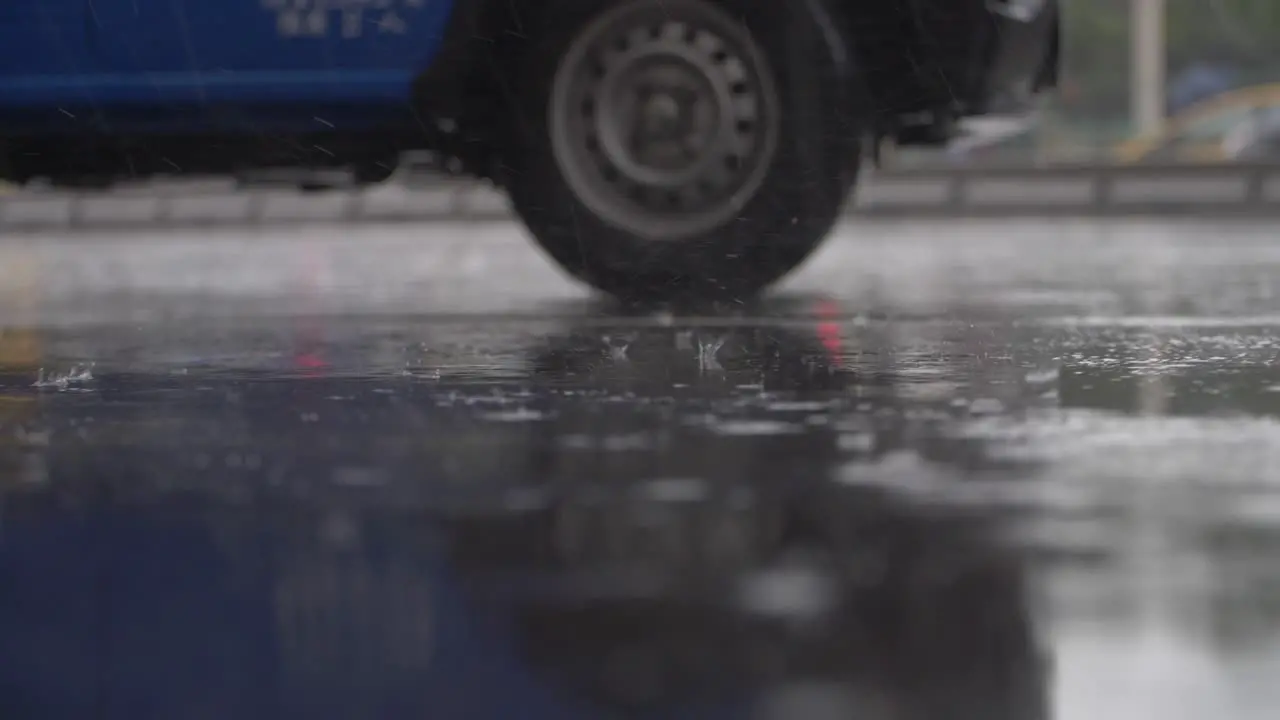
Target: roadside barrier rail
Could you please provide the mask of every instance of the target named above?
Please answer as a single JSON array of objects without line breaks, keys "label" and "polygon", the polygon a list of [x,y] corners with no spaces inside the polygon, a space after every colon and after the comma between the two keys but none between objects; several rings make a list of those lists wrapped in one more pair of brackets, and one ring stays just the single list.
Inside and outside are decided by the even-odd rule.
[{"label": "roadside barrier rail", "polygon": [[[1254,164],[947,167],[868,172],[847,209],[853,217],[882,218],[1053,216],[1090,217],[1161,216],[1280,218],[1280,164]],[[313,192],[277,187],[237,188],[232,182],[204,181],[159,182],[100,191],[19,190],[0,195],[0,230],[87,229],[224,226],[318,222],[354,222],[495,221],[511,219],[505,195],[489,185],[432,174],[404,173],[390,182],[365,190],[345,189]]]}]

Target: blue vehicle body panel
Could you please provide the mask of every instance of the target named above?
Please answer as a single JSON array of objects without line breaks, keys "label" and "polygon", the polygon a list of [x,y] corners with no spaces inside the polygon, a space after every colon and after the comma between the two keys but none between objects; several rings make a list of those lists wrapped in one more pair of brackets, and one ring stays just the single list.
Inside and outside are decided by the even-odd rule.
[{"label": "blue vehicle body panel", "polygon": [[[384,125],[390,113],[402,114],[412,96],[414,80],[434,59],[452,15],[455,0],[7,0],[0,12],[0,124],[9,115],[28,119],[55,112],[65,117],[89,114],[113,131],[184,132],[243,129],[224,125],[262,122],[281,130],[312,131],[336,124]],[[323,109],[332,109],[331,117],[315,118]],[[64,120],[69,128],[84,125]]]},{"label": "blue vehicle body panel", "polygon": [[61,88],[50,96],[54,102],[72,102],[87,99],[75,78],[82,74],[96,72],[96,59],[90,54],[86,16],[87,0],[5,0],[0,6],[0,107],[26,102],[23,97],[34,94],[28,89],[44,84]]}]

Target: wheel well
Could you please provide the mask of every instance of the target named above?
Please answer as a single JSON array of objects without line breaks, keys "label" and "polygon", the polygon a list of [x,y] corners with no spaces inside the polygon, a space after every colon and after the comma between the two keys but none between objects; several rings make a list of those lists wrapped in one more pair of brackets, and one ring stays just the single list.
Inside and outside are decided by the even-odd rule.
[{"label": "wheel well", "polygon": [[882,136],[898,134],[904,117],[933,112],[941,120],[950,113],[953,95],[939,69],[937,57],[921,32],[918,0],[882,1],[832,2],[832,11],[853,48],[862,68],[862,77],[873,109],[876,132]]},{"label": "wheel well", "polygon": [[[903,118],[929,113],[930,122],[941,126],[951,120],[953,98],[929,43],[922,42],[918,2],[810,0],[824,3],[823,9],[851,47],[860,70],[849,81],[862,84],[854,92],[866,93],[871,116],[872,130],[877,136],[903,136]],[[496,120],[509,111],[515,90],[512,74],[522,56],[560,0],[457,0],[461,17],[450,29],[457,36],[452,44],[462,57],[439,59],[430,99],[420,107],[431,107],[437,115],[457,120],[478,143],[496,148],[503,142]],[[762,0],[786,3],[794,0]]]},{"label": "wheel well", "polygon": [[552,0],[455,0],[454,14],[437,55],[415,84],[414,105],[422,115],[419,123],[427,134],[426,143],[439,157],[439,165],[459,168],[462,174],[497,180],[497,164],[504,142],[504,118],[515,104],[513,74],[521,53],[535,34],[529,29],[532,22]]},{"label": "wheel well", "polygon": [[434,116],[460,120],[475,105],[491,100],[507,74],[511,63],[533,35],[533,20],[551,0],[455,0],[455,17],[450,24],[440,50],[428,69],[418,80],[416,91],[420,107],[429,108]]}]

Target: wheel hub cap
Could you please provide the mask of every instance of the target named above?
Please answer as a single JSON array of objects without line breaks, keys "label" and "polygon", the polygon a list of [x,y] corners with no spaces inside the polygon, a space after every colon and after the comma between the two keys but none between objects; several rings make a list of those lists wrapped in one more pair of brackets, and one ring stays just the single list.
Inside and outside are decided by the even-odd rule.
[{"label": "wheel hub cap", "polygon": [[731,219],[758,189],[777,144],[777,103],[771,75],[750,37],[736,21],[701,0],[668,1],[665,6],[637,1],[611,11],[587,28],[566,54],[556,80],[550,111],[553,150],[563,175],[579,199],[606,222],[639,236],[669,239],[705,232]]}]

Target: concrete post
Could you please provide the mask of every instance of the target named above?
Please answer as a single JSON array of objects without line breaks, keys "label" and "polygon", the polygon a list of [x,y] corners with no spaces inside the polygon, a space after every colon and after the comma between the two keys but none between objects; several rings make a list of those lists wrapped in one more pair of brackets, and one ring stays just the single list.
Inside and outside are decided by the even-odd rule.
[{"label": "concrete post", "polygon": [[1131,121],[1135,132],[1149,132],[1157,130],[1164,124],[1165,112],[1167,50],[1166,41],[1166,0],[1130,0],[1131,20],[1130,40],[1131,46]]}]

